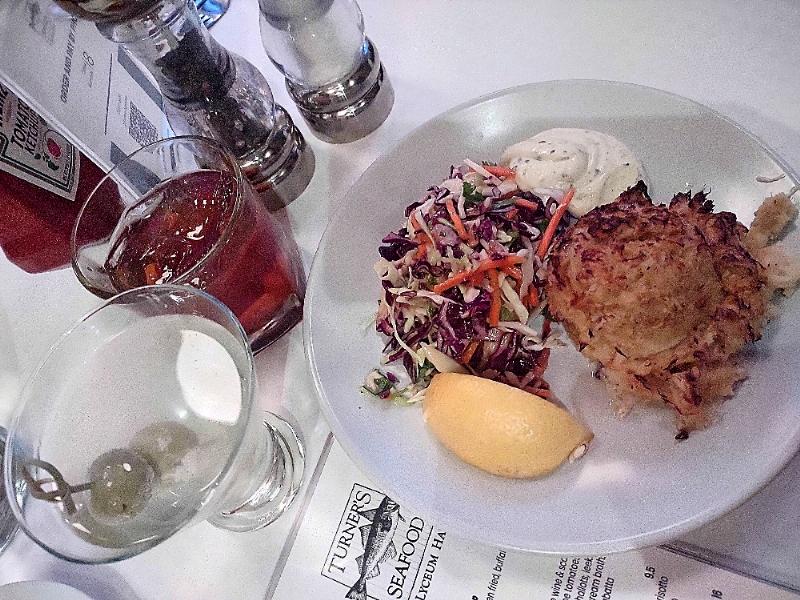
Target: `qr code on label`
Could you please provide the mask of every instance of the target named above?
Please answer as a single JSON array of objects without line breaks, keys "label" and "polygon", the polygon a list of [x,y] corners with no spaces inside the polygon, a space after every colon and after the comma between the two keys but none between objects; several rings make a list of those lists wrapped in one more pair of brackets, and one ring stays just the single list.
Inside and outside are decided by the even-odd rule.
[{"label": "qr code on label", "polygon": [[159,139],[158,131],[154,125],[141,111],[133,102],[130,102],[129,119],[128,131],[132,138],[140,145],[144,146],[156,141]]}]

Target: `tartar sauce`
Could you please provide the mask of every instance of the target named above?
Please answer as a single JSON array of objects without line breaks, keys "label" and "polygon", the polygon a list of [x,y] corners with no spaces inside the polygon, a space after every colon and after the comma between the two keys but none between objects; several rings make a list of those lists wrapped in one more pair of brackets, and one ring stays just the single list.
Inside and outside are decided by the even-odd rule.
[{"label": "tartar sauce", "polygon": [[536,188],[553,188],[564,190],[571,185],[577,189],[569,207],[569,212],[575,216],[581,216],[598,206],[611,202],[621,193],[644,177],[643,169],[638,161],[624,144],[613,136],[593,130],[570,128],[554,128],[537,134],[506,149],[500,161],[516,171],[516,182],[520,189],[533,192]]}]

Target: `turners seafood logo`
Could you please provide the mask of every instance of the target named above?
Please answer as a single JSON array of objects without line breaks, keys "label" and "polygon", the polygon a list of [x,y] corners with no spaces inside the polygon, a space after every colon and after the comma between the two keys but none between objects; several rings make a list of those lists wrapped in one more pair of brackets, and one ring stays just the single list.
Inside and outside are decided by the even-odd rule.
[{"label": "turners seafood logo", "polygon": [[420,568],[425,557],[430,563],[431,556],[426,556],[429,546],[434,552],[433,569],[444,540],[444,532],[436,533],[421,517],[404,513],[397,503],[387,496],[360,484],[354,484],[322,570],[322,575],[341,584],[346,588],[345,597],[349,600],[387,600],[391,599],[408,600],[422,593],[419,580]]}]

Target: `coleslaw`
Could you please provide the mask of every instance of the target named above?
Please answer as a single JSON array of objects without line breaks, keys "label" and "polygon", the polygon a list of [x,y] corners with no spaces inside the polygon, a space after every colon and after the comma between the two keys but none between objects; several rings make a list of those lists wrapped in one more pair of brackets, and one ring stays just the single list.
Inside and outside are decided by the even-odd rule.
[{"label": "coleslaw", "polygon": [[399,375],[388,369],[375,369],[366,376],[363,389],[370,394],[404,403],[414,403],[424,399],[424,392],[436,372],[465,372],[499,381],[545,397],[551,396],[544,374],[552,347],[561,343],[551,329],[543,295],[547,251],[553,238],[567,226],[564,214],[575,190],[541,189],[522,191],[517,186],[513,169],[465,160],[463,165],[451,167],[448,177],[406,208],[403,226],[383,238],[375,268],[383,287],[375,320],[376,330],[386,337],[382,363],[402,365],[406,373]]}]

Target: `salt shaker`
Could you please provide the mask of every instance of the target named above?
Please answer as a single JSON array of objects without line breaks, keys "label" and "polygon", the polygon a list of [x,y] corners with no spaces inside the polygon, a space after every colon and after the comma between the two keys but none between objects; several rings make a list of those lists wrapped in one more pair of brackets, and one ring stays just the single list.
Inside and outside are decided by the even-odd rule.
[{"label": "salt shaker", "polygon": [[319,138],[332,143],[342,143],[359,139],[374,130],[386,119],[393,105],[394,93],[374,45],[364,34],[363,16],[355,0],[259,0],[262,43],[269,57],[284,76],[289,93],[304,119]]}]

